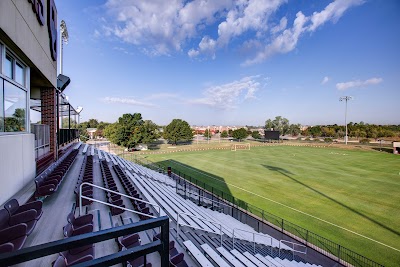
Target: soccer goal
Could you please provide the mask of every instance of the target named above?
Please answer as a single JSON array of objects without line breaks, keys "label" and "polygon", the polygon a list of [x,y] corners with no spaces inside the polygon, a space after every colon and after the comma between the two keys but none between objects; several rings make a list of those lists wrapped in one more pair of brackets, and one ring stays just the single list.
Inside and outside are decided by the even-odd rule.
[{"label": "soccer goal", "polygon": [[244,150],[250,150],[250,144],[248,143],[245,143],[241,144],[232,144],[231,149],[231,151]]}]

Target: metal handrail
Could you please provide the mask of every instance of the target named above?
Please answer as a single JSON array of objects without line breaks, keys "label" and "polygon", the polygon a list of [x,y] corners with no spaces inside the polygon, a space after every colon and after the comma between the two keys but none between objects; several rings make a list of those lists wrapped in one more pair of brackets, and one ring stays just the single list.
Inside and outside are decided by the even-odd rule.
[{"label": "metal handrail", "polygon": [[[281,244],[286,246],[288,245],[283,243],[287,243],[292,245],[292,247],[288,247],[293,253],[293,260],[294,258],[294,253],[297,252],[303,254],[307,254],[307,246],[297,243],[292,242],[290,241],[284,240],[280,240],[279,243],[279,256],[280,258],[281,250]],[[295,245],[306,248],[305,249],[305,251],[297,250],[294,247]],[[287,249],[286,247],[285,249]]]},{"label": "metal handrail", "polygon": [[121,209],[132,212],[138,214],[147,216],[152,218],[156,218],[156,216],[154,216],[136,211],[122,207],[117,206],[110,203],[109,203],[82,195],[82,189],[83,185],[87,185],[110,192],[138,201],[151,205],[154,207],[158,207],[159,212],[159,216],[161,216],[161,208],[159,205],[140,199],[132,197],[133,196],[126,195],[116,191],[110,190],[106,188],[92,184],[87,182],[83,182],[80,186],[79,195],[79,214],[81,215],[83,214],[82,209],[82,198],[85,199],[89,200],[109,206]]},{"label": "metal handrail", "polygon": [[210,198],[203,196],[193,192],[189,192],[187,191],[186,193],[202,197],[204,199],[206,199],[216,203],[224,205],[229,207],[232,208],[232,206],[219,201],[214,200]]},{"label": "metal handrail", "polygon": [[180,215],[185,215],[189,217],[193,217],[201,220],[204,221],[216,224],[220,226],[220,231],[219,236],[220,234],[220,242],[222,247],[222,235],[223,237],[222,228],[222,224],[221,224],[217,222],[205,219],[201,217],[196,216],[188,213],[183,212],[177,214],[177,240],[179,237],[179,225],[184,226],[186,226],[195,229],[202,230],[208,232],[215,233],[217,232],[214,232],[201,228],[186,224],[179,223],[179,217],[183,217]]},{"label": "metal handrail", "polygon": [[160,227],[161,229],[161,235],[160,239],[128,250],[122,251],[116,253],[79,264],[79,266],[112,266],[116,264],[125,262],[128,260],[147,255],[156,251],[160,252],[161,261],[158,266],[165,267],[169,267],[169,218],[166,216],[161,217],[138,222],[134,224],[129,224],[89,233],[74,236],[67,238],[33,246],[23,248],[12,252],[0,254],[0,266],[12,266],[46,256],[78,247],[89,245],[93,245],[97,243],[140,232]]},{"label": "metal handrail", "polygon": [[258,235],[264,237],[269,238],[271,242],[270,246],[271,248],[271,253],[272,251],[272,242],[273,238],[271,236],[264,234],[257,233],[241,229],[237,228],[234,228],[232,234],[232,247],[234,250],[235,238],[235,230],[243,231],[244,232],[251,233],[253,236],[253,251],[255,254],[255,235]]}]

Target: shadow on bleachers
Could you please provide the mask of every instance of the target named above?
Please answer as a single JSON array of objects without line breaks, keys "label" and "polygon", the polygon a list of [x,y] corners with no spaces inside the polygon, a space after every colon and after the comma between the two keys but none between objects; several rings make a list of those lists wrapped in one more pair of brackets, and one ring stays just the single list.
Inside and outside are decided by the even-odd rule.
[{"label": "shadow on bleachers", "polygon": [[172,172],[190,181],[189,175],[192,177],[196,177],[197,180],[201,180],[203,184],[197,184],[207,190],[211,191],[211,188],[220,190],[224,194],[228,195],[232,195],[231,191],[223,178],[203,170],[198,169],[175,160],[166,160],[164,161],[159,161],[154,163],[158,165],[164,166],[166,170],[168,166],[172,168]]}]

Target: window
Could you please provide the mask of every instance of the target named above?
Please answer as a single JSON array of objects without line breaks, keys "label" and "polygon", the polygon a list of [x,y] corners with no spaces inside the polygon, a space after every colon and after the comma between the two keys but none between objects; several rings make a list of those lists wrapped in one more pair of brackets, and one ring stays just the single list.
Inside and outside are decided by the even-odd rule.
[{"label": "window", "polygon": [[4,72],[3,70],[4,75],[11,79],[13,79],[13,65],[14,61],[12,57],[8,54],[6,54],[4,65]]},{"label": "window", "polygon": [[26,131],[26,118],[27,110],[26,112],[27,102],[27,92],[7,81],[4,81],[4,93],[3,97],[4,101],[4,132],[15,132]]},{"label": "window", "polygon": [[17,61],[15,65],[15,81],[18,83],[22,85],[25,85],[25,68],[21,63]]},{"label": "window", "polygon": [[10,53],[8,51],[5,56],[3,74],[9,78],[24,86],[25,86],[25,71],[26,67]]},{"label": "window", "polygon": [[3,93],[3,79],[0,78],[0,132],[4,132],[4,111],[3,98],[4,100]]},{"label": "window", "polygon": [[13,132],[25,132],[29,130],[28,123],[28,113],[29,109],[28,103],[29,89],[27,86],[29,77],[27,75],[29,72],[28,67],[0,42],[0,122],[0,134]]}]

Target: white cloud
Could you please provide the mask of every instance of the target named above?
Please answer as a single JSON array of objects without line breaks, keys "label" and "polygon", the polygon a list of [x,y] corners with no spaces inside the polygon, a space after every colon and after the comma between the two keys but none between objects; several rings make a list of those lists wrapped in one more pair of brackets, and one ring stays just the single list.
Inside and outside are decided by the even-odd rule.
[{"label": "white cloud", "polygon": [[[250,50],[253,56],[246,61],[244,65],[259,63],[276,54],[290,52],[296,48],[299,38],[306,32],[312,33],[328,22],[337,22],[349,8],[363,4],[365,0],[336,0],[327,5],[322,11],[306,16],[302,11],[298,11],[292,27],[288,28],[288,18],[282,17],[279,22],[274,21],[277,11],[288,0],[188,0],[154,0],[150,1],[132,0],[107,0],[105,7],[111,19],[104,19],[100,27],[104,36],[112,35],[136,46],[144,53],[151,56],[164,55],[170,55],[176,52],[186,52],[190,58],[203,57],[215,58],[217,50],[230,45],[233,41],[240,47],[245,47],[249,45],[260,44]],[[187,48],[194,42],[198,42],[196,46]],[[99,37],[100,31],[96,30],[94,35]],[[240,38],[246,36],[245,41]]]},{"label": "white cloud", "polygon": [[320,12],[314,12],[312,16],[306,17],[300,10],[296,15],[292,28],[284,30],[283,32],[274,38],[271,42],[266,44],[263,50],[257,52],[256,56],[251,59],[246,60],[243,65],[251,65],[257,63],[259,63],[276,54],[289,52],[296,48],[297,43],[302,34],[307,31],[309,32],[313,32],[322,25],[329,21],[337,22],[339,18],[343,15],[346,10],[353,6],[361,5],[365,1],[359,0],[336,0],[325,7],[325,9]]},{"label": "white cloud", "polygon": [[190,58],[196,57],[200,54],[206,55],[211,57],[211,58],[215,59],[215,54],[217,42],[208,36],[204,36],[199,44],[199,49],[197,50],[193,49],[189,50],[188,54]]},{"label": "white cloud", "polygon": [[163,99],[180,99],[179,95],[178,94],[166,93],[155,93],[150,95],[145,98],[146,100]]},{"label": "white cloud", "polygon": [[232,5],[233,0],[221,0],[217,1],[205,0],[196,0],[189,2],[182,0],[172,0],[168,1],[160,0],[145,1],[135,0],[108,0],[105,6],[109,13],[114,19],[113,30],[113,34],[126,42],[131,43],[140,47],[145,47],[146,54],[159,55],[167,55],[175,51],[180,51],[187,40],[198,36],[199,31],[206,26],[214,23],[219,14]]},{"label": "white cloud", "polygon": [[280,21],[279,25],[274,26],[271,30],[271,33],[275,34],[284,30],[285,28],[286,30],[287,24],[287,18],[285,17],[283,17]]},{"label": "white cloud", "polygon": [[150,103],[138,101],[132,98],[126,97],[125,98],[119,97],[105,97],[101,99],[103,101],[101,102],[112,104],[124,104],[140,106],[147,107],[153,107],[157,106],[151,103]]},{"label": "white cloud", "polygon": [[255,94],[258,89],[262,86],[258,81],[259,76],[249,76],[243,78],[240,80],[216,86],[212,86],[206,89],[204,93],[205,97],[196,99],[189,100],[188,102],[191,104],[198,104],[205,105],[221,109],[230,109],[234,108],[241,102],[248,99],[255,98]]},{"label": "white cloud", "polygon": [[250,65],[261,62],[265,60],[273,55],[280,53],[286,53],[292,51],[296,47],[299,37],[303,33],[305,29],[305,25],[308,19],[302,12],[298,12],[292,28],[285,30],[280,34],[270,43],[265,46],[263,50],[259,51],[255,57],[244,62],[244,65]]},{"label": "white cloud", "polygon": [[323,85],[327,83],[330,79],[330,77],[326,76],[325,76],[321,82],[321,85]]},{"label": "white cloud", "polygon": [[336,88],[339,90],[346,90],[352,88],[365,87],[369,85],[375,85],[380,83],[384,80],[381,78],[377,78],[373,77],[375,78],[371,78],[364,81],[358,80],[351,81],[339,83],[336,84]]},{"label": "white cloud", "polygon": [[328,5],[323,11],[319,12],[314,12],[312,16],[311,17],[311,21],[312,23],[309,28],[309,31],[314,31],[319,27],[329,21],[336,23],[346,10],[353,6],[355,6],[360,5],[364,3],[364,0],[336,0]]}]

